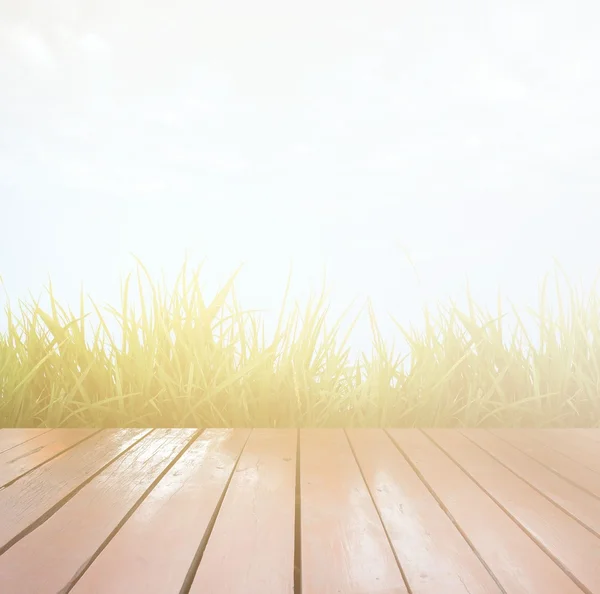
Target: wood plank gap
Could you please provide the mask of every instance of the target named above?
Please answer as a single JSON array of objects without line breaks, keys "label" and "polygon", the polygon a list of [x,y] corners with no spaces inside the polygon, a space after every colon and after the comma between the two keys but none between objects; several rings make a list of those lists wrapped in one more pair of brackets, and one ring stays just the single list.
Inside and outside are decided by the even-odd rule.
[{"label": "wood plank gap", "polygon": [[294,594],[302,594],[302,560],[301,547],[302,543],[301,536],[301,488],[300,465],[300,430],[296,429],[297,434],[296,457],[295,511],[294,542]]},{"label": "wood plank gap", "polygon": [[115,457],[100,468],[64,497],[46,511],[24,529],[0,547],[0,556],[20,540],[32,532],[37,528],[44,523],[51,517],[66,503],[70,500],[89,483],[95,478],[116,460],[133,448],[139,442],[150,434],[154,430],[150,430],[145,433],[141,434],[139,438],[132,443]]},{"label": "wood plank gap", "polygon": [[[524,476],[518,473],[490,451],[469,436],[469,433],[459,429],[460,434],[488,455],[492,457],[496,462],[505,468],[515,476],[527,484],[532,489],[542,496],[552,504],[574,520],[591,533],[598,538],[600,538],[600,533],[587,524],[566,508],[553,499],[545,492],[533,484]],[[519,454],[521,454],[520,450],[517,450]],[[495,435],[490,433],[493,437]]]},{"label": "wood plank gap", "polygon": [[[570,465],[567,470],[573,470],[584,474],[584,477],[579,476],[579,480],[572,478],[573,474],[569,472],[570,476],[566,474],[564,465],[562,472],[545,462],[546,456],[537,456],[527,451],[525,445],[514,437],[509,437],[501,430],[491,430],[490,433],[515,448],[526,456],[545,467],[559,477],[576,487],[599,500],[600,500],[600,477],[596,481],[597,476],[593,471],[582,465],[572,460],[556,450],[551,450],[556,454],[555,459],[562,458],[567,459]],[[585,482],[589,485],[588,477],[593,483],[598,485],[598,490],[594,491],[591,487],[584,485]],[[546,446],[534,439],[532,448],[543,448]]]},{"label": "wood plank gap", "polygon": [[450,459],[496,504],[519,529],[561,569],[581,590],[587,594],[599,594],[593,592],[558,559],[552,552],[533,536],[496,498],[476,480],[472,474],[444,449],[430,436],[424,431],[422,431],[427,438]]},{"label": "wood plank gap", "polygon": [[[10,446],[0,450],[0,454],[2,454],[29,441],[47,433],[55,429],[49,428],[44,430],[42,429],[34,430],[38,432],[36,434]],[[18,428],[6,428],[1,430],[10,433],[24,431],[32,431],[27,429],[23,430]]]},{"label": "wood plank gap", "polygon": [[347,433],[346,429],[344,429],[344,434],[351,450],[356,463],[373,505],[375,509],[380,522],[395,560],[403,579],[408,594],[413,594],[405,573],[387,528],[384,522],[379,509],[371,491],[369,484],[360,463],[353,445]]},{"label": "wood plank gap", "polygon": [[102,552],[126,522],[135,512],[147,497],[162,479],[199,437],[202,433],[204,429],[199,429],[191,438],[189,441],[154,480],[138,500],[125,515],[96,551],[78,570],[71,579],[57,594],[68,594],[74,587],[81,578],[85,572]]},{"label": "wood plank gap", "polygon": [[[65,447],[64,449],[57,452],[52,456],[23,472],[0,486],[0,490],[10,486],[23,477],[44,465],[50,462],[59,456],[72,449],[78,446],[82,443],[96,435],[101,431],[98,429],[93,431],[88,435],[83,437],[78,441],[69,446]],[[41,435],[47,435],[45,433]]]},{"label": "wood plank gap", "polygon": [[294,550],[295,490],[296,430],[292,428],[256,428],[252,433],[245,447],[238,466],[230,484],[190,590],[190,594],[204,594],[208,592],[235,594],[293,594],[294,580]]},{"label": "wood plank gap", "polygon": [[192,586],[194,579],[199,567],[207,545],[214,527],[230,484],[238,466],[246,445],[252,434],[253,430],[248,433],[244,446],[240,451],[226,484],[211,517],[205,532],[200,542],[195,555],[178,594],[188,594]]},{"label": "wood plank gap", "polygon": [[303,594],[346,593],[366,593],[407,594],[406,586],[358,466],[341,428],[302,428],[301,433],[302,466],[301,471],[302,493],[302,548]]},{"label": "wood plank gap", "polygon": [[[600,464],[596,460],[600,446],[597,442],[584,440],[582,442],[578,433],[569,434],[562,430],[536,429],[538,430],[531,430],[531,435],[547,447],[562,453],[567,457],[600,476]],[[551,433],[555,433],[552,437]]]},{"label": "wood plank gap", "polygon": [[[450,511],[439,497],[433,488],[423,475],[420,470],[405,453],[396,441],[392,437],[386,428],[384,431],[391,442],[407,462],[435,500],[467,543],[477,558],[485,568],[499,589],[504,594],[508,594],[506,590],[500,582],[488,564],[483,558],[477,549],[461,527]],[[483,491],[484,494],[488,494]]]},{"label": "wood plank gap", "polygon": [[[110,592],[114,594],[130,594],[137,591],[151,594],[178,593],[186,576],[200,542],[236,461],[249,433],[249,429],[224,429],[206,428],[144,500],[68,594],[87,594],[91,592]],[[131,504],[120,515],[98,543],[104,539],[129,508]],[[155,464],[153,455],[147,462],[149,471]],[[154,472],[141,490],[145,489],[158,473]],[[74,540],[90,540],[81,532]],[[114,498],[111,489],[101,497]],[[194,431],[185,430],[188,441]],[[87,554],[74,568],[87,559]],[[60,586],[72,576],[73,570]],[[120,475],[127,476],[128,471],[124,470]],[[162,446],[157,453],[161,458]],[[203,563],[208,559],[205,552]],[[85,521],[92,526],[96,523]]]}]

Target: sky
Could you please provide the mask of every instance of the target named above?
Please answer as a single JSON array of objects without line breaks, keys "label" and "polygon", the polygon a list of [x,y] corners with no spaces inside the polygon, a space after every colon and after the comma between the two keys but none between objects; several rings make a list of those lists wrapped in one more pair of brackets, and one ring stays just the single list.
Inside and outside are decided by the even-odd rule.
[{"label": "sky", "polygon": [[[203,281],[210,294],[243,262],[238,288],[242,305],[274,312],[280,304],[291,262],[294,270],[292,296],[302,302],[321,285],[325,269],[334,312],[371,298],[385,334],[395,334],[388,313],[405,324],[418,323],[423,302],[457,299],[464,295],[467,276],[476,300],[493,308],[498,289],[517,303],[534,306],[541,278],[557,258],[572,277],[590,281],[599,270],[600,38],[597,34],[600,6],[590,0],[569,2],[520,0],[501,2],[422,0],[418,2],[307,0],[302,2],[154,0],[0,0],[0,275],[11,300],[40,292],[50,277],[59,298],[75,305],[81,284],[98,302],[117,302],[120,279],[134,267],[133,253],[156,275],[173,276],[187,254],[192,264],[205,261]],[[369,342],[365,327],[353,339],[360,349]],[[405,255],[407,250],[419,272],[418,280]]]}]

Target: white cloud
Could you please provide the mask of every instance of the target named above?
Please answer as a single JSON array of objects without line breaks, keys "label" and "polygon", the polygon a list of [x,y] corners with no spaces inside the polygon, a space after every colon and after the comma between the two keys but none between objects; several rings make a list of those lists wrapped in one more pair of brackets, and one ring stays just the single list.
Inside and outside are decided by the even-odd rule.
[{"label": "white cloud", "polygon": [[527,101],[531,98],[531,93],[527,86],[515,78],[492,67],[488,64],[482,64],[479,69],[477,77],[477,85],[482,99],[494,103],[518,103]]},{"label": "white cloud", "polygon": [[47,71],[52,71],[56,69],[57,63],[56,58],[50,47],[41,34],[22,24],[8,24],[6,25],[0,25],[0,37],[9,48],[10,52],[15,54],[22,59],[25,59],[28,64]]},{"label": "white cloud", "polygon": [[112,54],[112,48],[106,39],[95,33],[87,33],[78,39],[77,46],[87,55],[93,59],[100,59],[102,60],[110,58]]},{"label": "white cloud", "polygon": [[169,151],[168,159],[168,163],[186,168],[195,168],[208,169],[214,172],[237,174],[251,170],[251,165],[247,159],[240,154],[234,151],[227,151],[220,148],[207,148],[203,150],[184,150],[175,148],[173,151]]}]

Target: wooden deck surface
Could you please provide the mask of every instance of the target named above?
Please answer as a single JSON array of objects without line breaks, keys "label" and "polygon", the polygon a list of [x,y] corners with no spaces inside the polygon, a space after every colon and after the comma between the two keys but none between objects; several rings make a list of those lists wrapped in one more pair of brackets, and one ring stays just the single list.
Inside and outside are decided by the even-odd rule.
[{"label": "wooden deck surface", "polygon": [[600,593],[600,430],[466,430],[208,429],[66,430],[0,429],[0,594],[91,593],[122,594],[289,594],[553,594]]}]

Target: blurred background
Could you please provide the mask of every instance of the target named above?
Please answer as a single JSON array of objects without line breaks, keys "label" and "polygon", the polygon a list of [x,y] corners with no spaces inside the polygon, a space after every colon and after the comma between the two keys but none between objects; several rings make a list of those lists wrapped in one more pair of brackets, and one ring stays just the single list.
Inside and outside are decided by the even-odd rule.
[{"label": "blurred background", "polygon": [[[600,38],[597,34],[600,5],[591,1],[547,2],[524,0],[497,3],[431,0],[416,2],[313,0],[293,2],[86,0],[0,0],[0,274],[11,300],[41,293],[50,276],[58,299],[76,305],[81,285],[98,303],[119,301],[119,280],[135,266],[135,253],[156,277],[174,278],[186,255],[192,264],[204,261],[203,284],[213,294],[244,261],[237,288],[242,306],[277,312],[293,264],[292,298],[302,302],[321,286],[325,271],[334,313],[371,298],[385,337],[397,334],[388,313],[404,324],[419,323],[423,301],[462,300],[468,276],[475,300],[493,309],[499,288],[517,304],[534,305],[539,281],[556,257],[571,276],[588,285],[599,270],[600,110]],[[369,348],[367,321],[353,335],[354,348]]]}]

